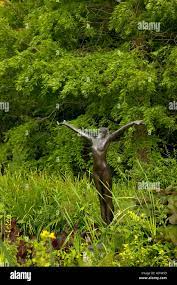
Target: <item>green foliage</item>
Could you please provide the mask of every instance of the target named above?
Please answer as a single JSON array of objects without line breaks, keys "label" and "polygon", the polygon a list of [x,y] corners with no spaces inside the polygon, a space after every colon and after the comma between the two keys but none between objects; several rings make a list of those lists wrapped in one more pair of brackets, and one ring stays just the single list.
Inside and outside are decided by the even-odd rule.
[{"label": "green foliage", "polygon": [[[124,184],[120,185],[114,184],[114,192],[115,216],[113,221],[109,226],[105,227],[102,223],[100,216],[100,211],[96,191],[86,178],[78,180],[73,180],[68,174],[64,181],[61,177],[42,175],[32,173],[27,175],[22,173],[15,174],[17,175],[0,177],[0,199],[2,202],[0,210],[0,222],[5,228],[5,234],[11,232],[11,227],[9,222],[13,217],[17,221],[17,225],[21,232],[20,236],[16,236],[15,240],[5,235],[5,243],[0,243],[1,253],[10,264],[17,262],[18,266],[134,266],[168,266],[170,261],[174,259],[174,254],[175,244],[170,243],[169,237],[165,237],[169,241],[164,243],[165,234],[161,237],[162,228],[168,232],[168,226],[166,229],[164,210],[158,199],[151,198],[148,204],[142,205],[142,202],[149,197],[149,193],[142,193],[141,190],[137,190]],[[57,238],[60,242],[62,235],[62,230],[66,233],[65,238],[58,248],[53,247],[52,241]],[[27,251],[25,257],[20,258],[20,244]],[[135,201],[139,202],[138,206]]]},{"label": "green foliage", "polygon": [[[10,113],[0,112],[2,123],[1,133],[2,151],[13,153],[12,164],[15,169],[20,167],[21,163],[30,167],[41,169],[46,168],[72,172],[75,168],[74,175],[90,169],[91,159],[84,162],[85,144],[73,135],[71,140],[66,139],[69,133],[63,129],[58,136],[54,125],[51,121],[50,113],[56,111],[53,118],[60,121],[64,119],[71,121],[81,128],[97,128],[104,125],[115,131],[117,123],[121,125],[131,120],[144,118],[148,131],[142,136],[130,130],[126,137],[126,142],[120,148],[125,150],[118,151],[118,147],[110,149],[109,160],[116,173],[124,172],[127,167],[132,168],[139,149],[143,146],[150,158],[152,149],[158,152],[157,157],[163,153],[169,142],[176,133],[176,113],[169,111],[169,102],[176,99],[175,61],[176,49],[171,41],[167,45],[155,43],[159,35],[154,35],[154,31],[139,31],[137,27],[138,21],[161,22],[161,31],[172,31],[170,38],[173,42],[173,34],[176,30],[176,6],[175,1],[156,1],[130,0],[118,4],[114,1],[36,1],[31,0],[27,3],[19,1],[8,2],[0,7],[1,22],[0,77],[1,82],[0,87],[1,101],[10,102]],[[26,139],[23,135],[23,130],[29,123],[33,130]],[[48,117],[44,123],[35,122],[38,117]],[[163,150],[159,149],[159,144],[163,144]],[[175,149],[175,141],[171,144]],[[56,164],[56,156],[60,159]],[[148,132],[153,133],[148,138]],[[70,162],[74,162],[73,168]],[[135,140],[138,147],[133,143]]]},{"label": "green foliage", "polygon": [[[176,155],[176,138],[177,133],[176,122],[176,110],[170,107],[177,97],[176,68],[176,60],[177,2],[173,0],[128,0],[119,2],[111,0],[75,0],[30,0],[26,1],[14,0],[0,2],[0,168],[2,175],[0,179],[0,216],[8,214],[16,219],[23,232],[22,242],[30,233],[35,235],[34,242],[27,240],[34,246],[36,254],[32,263],[29,258],[27,265],[33,264],[40,266],[63,265],[67,266],[86,265],[99,266],[106,265],[110,266],[143,265],[166,266],[174,256],[172,252],[174,245],[156,240],[157,227],[162,225],[166,228],[167,214],[163,203],[150,192],[137,194],[135,190],[138,182],[145,181],[160,182],[160,187],[165,188],[169,185],[177,186],[177,182],[174,174],[177,170]],[[119,141],[112,144],[108,153],[108,161],[114,173],[114,182],[119,180],[119,184],[114,184],[114,199],[116,211],[115,219],[108,229],[101,225],[98,203],[92,184],[88,183],[86,175],[90,178],[92,170],[92,160],[88,143],[62,126],[57,128],[56,122],[64,119],[81,128],[94,130],[102,126],[108,127],[112,132],[131,120],[144,119],[146,126],[138,129],[130,128]],[[40,232],[44,229],[55,231],[67,225],[71,231],[75,223],[79,223],[79,229],[89,231],[92,237],[92,252],[88,248],[88,244],[78,235],[69,251],[64,248],[53,253],[49,239],[45,241],[40,239]],[[13,245],[5,242],[1,244],[0,260],[15,265],[14,257],[17,244]],[[141,21],[160,23],[160,30],[147,29],[139,30],[138,25]],[[168,200],[168,208],[173,210],[171,220],[176,224],[176,200]],[[166,238],[168,242],[176,243],[176,228]],[[95,234],[93,227],[93,220],[100,224],[100,235]],[[3,102],[9,102],[9,113],[2,109]],[[141,201],[149,199],[148,204]],[[134,189],[128,187],[129,182]],[[78,180],[74,176],[83,178]]]},{"label": "green foliage", "polygon": [[8,242],[2,242],[0,238],[0,261],[1,267],[6,266],[17,266],[16,255],[17,250],[15,245],[8,244],[10,243]]},{"label": "green foliage", "polygon": [[80,184],[79,181],[74,182],[72,178],[67,179],[59,176],[57,180],[55,175],[49,177],[45,174],[37,175],[37,173],[33,175],[25,172],[24,174],[17,174],[12,176],[10,173],[5,177],[0,177],[1,180],[0,193],[1,200],[6,207],[7,212],[13,217],[16,217],[24,231],[31,233],[39,233],[41,228],[55,227],[60,225],[60,226],[67,222],[72,226],[82,218],[88,211],[88,216],[94,213],[93,220],[99,209],[96,198],[96,193],[91,185],[87,184],[87,180],[84,177]]},{"label": "green foliage", "polygon": [[145,30],[140,32],[137,28],[139,22],[143,21],[150,22],[160,22],[161,27],[160,31],[165,33],[169,36],[169,32],[175,32],[177,28],[176,23],[177,18],[176,13],[177,9],[177,5],[176,1],[170,0],[171,1],[163,0],[129,0],[122,2],[115,8],[111,18],[110,24],[110,28],[116,30],[124,40],[131,39],[132,36],[138,38],[139,35],[144,40],[149,41],[155,37],[154,31]]},{"label": "green foliage", "polygon": [[176,159],[164,158],[160,158],[162,157],[158,154],[154,152],[151,160],[148,164],[146,163],[142,163],[140,164],[137,160],[135,164],[134,162],[134,168],[129,171],[129,175],[133,180],[138,181],[147,181],[160,182],[160,186],[161,188],[165,188],[170,185],[176,185],[177,181],[175,176],[174,175],[177,169],[176,163]]}]

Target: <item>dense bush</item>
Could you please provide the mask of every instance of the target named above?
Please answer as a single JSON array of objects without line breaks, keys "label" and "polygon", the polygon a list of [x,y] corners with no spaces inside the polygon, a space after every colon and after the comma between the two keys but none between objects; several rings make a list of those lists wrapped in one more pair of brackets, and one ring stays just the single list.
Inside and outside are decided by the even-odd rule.
[{"label": "dense bush", "polygon": [[[176,112],[169,109],[169,103],[174,101],[176,97],[175,62],[176,48],[175,44],[176,18],[176,1],[156,1],[130,0],[118,3],[114,1],[37,1],[31,0],[27,2],[16,1],[4,2],[0,7],[1,25],[0,33],[2,45],[0,51],[0,97],[2,102],[9,102],[10,106],[9,112],[0,111],[1,125],[1,146],[2,152],[0,162],[6,166],[9,162],[9,153],[14,168],[20,168],[21,164],[37,169],[48,168],[63,172],[68,171],[77,174],[90,170],[91,162],[87,144],[62,128],[58,130],[56,126],[56,120],[62,121],[64,119],[71,121],[79,127],[88,128],[97,128],[101,126],[108,126],[112,131],[128,121],[136,119],[144,119],[147,128],[139,132],[130,130],[126,135],[126,142],[122,139],[120,144],[110,149],[109,161],[113,169],[118,176],[127,169],[132,169],[137,156],[142,161],[148,162],[148,158],[153,157],[154,164],[158,164],[160,169],[166,162],[166,157],[174,158],[176,143],[174,139],[176,135]],[[139,21],[160,22],[161,26],[160,32],[146,30],[142,31],[137,29]],[[165,159],[159,166],[159,155]],[[28,136],[23,136],[26,131],[30,132]],[[155,157],[150,151],[156,152]]]}]

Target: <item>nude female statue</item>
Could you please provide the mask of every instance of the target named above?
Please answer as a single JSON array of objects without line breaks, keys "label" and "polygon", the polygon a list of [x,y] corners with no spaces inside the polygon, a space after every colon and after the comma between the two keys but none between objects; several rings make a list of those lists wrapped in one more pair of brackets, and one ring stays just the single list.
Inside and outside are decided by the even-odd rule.
[{"label": "nude female statue", "polygon": [[59,125],[63,125],[69,128],[80,135],[80,136],[85,138],[91,142],[92,151],[93,157],[93,173],[95,185],[99,195],[100,206],[101,210],[101,216],[105,223],[109,224],[113,221],[114,209],[111,190],[112,188],[112,178],[110,169],[107,163],[106,158],[107,150],[111,142],[119,138],[126,129],[135,125],[141,125],[145,123],[141,120],[137,120],[139,121],[134,121],[127,124],[123,126],[119,129],[111,134],[107,128],[100,128],[97,136],[95,135],[88,134],[88,132],[84,131],[73,126],[65,121],[57,124]]}]

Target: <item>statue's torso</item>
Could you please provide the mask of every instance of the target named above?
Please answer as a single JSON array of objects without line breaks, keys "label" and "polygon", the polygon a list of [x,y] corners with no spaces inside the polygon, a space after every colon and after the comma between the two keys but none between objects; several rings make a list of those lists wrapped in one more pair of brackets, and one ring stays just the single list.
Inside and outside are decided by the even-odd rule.
[{"label": "statue's torso", "polygon": [[94,139],[92,145],[92,151],[93,155],[94,165],[93,164],[94,169],[100,170],[100,171],[105,169],[106,168],[107,168],[106,156],[107,152],[108,144],[106,143],[106,139]]}]

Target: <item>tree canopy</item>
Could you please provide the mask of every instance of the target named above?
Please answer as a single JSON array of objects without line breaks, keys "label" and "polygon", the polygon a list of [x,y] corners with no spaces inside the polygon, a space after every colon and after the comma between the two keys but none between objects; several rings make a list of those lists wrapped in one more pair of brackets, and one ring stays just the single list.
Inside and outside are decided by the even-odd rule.
[{"label": "tree canopy", "polygon": [[[177,134],[175,101],[177,96],[177,45],[177,2],[173,0],[131,0],[121,1],[105,0],[69,1],[59,0],[31,0],[25,1],[15,0],[9,1],[0,1],[0,99],[1,103],[0,118],[0,141],[1,145],[0,160],[1,165],[17,168],[32,167],[39,169],[55,170],[64,173],[68,171],[75,174],[82,173],[91,168],[91,160],[86,142],[66,130],[57,127],[56,121],[69,120],[78,127],[90,129],[104,126],[109,127],[111,131],[132,120],[143,119],[147,126],[138,132],[131,128],[126,135],[126,140],[122,139],[110,149],[108,159],[116,174],[120,176],[126,170],[126,175],[140,175],[137,169],[137,158],[153,178],[162,175],[165,184],[171,179],[171,173],[163,176],[169,166],[172,172],[176,167],[176,138]],[[160,30],[148,28],[147,23],[159,24]],[[9,111],[5,110],[5,103],[9,103]],[[140,23],[145,27],[141,30],[137,27]]]}]

